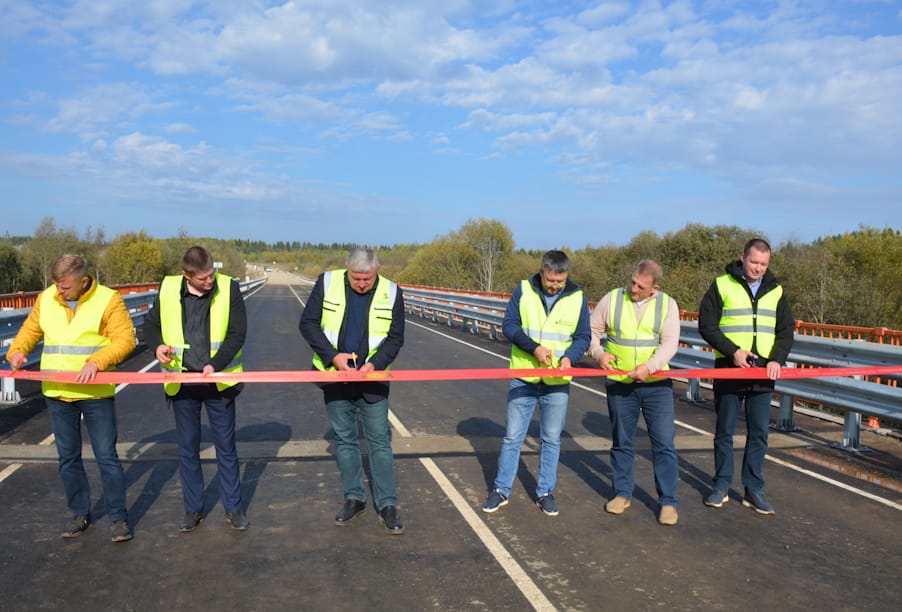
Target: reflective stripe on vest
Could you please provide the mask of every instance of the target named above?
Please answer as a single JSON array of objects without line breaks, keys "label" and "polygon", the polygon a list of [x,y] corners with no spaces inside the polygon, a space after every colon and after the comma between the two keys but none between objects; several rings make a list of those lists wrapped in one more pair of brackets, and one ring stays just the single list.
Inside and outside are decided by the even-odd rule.
[{"label": "reflective stripe on vest", "polygon": [[[69,307],[57,299],[58,291],[54,285],[40,294],[40,326],[44,335],[44,346],[41,359],[41,371],[76,372],[81,370],[87,361],[86,357],[111,344],[110,339],[100,334],[103,316],[110,300],[116,292],[95,282],[86,299],[78,304],[71,322],[68,318]],[[42,390],[45,396],[83,399],[113,397],[115,393],[115,384],[83,384],[42,381]]]},{"label": "reflective stripe on vest", "polygon": [[[765,359],[769,357],[775,342],[775,331],[777,306],[783,294],[782,286],[778,285],[764,295],[760,294],[754,304],[743,282],[726,273],[716,279],[717,288],[723,302],[723,306],[719,326],[724,335],[743,350],[751,350],[755,347],[757,354]],[[720,352],[716,351],[717,357],[725,357]]]},{"label": "reflective stripe on vest", "polygon": [[[358,367],[367,361],[376,353],[388,335],[392,321],[394,304],[397,298],[398,285],[379,274],[369,310],[367,346],[368,352],[365,361],[358,361]],[[338,340],[346,308],[346,294],[345,269],[326,271],[323,275],[323,300],[320,326],[326,337],[334,349],[338,350]],[[335,370],[333,365],[326,365],[318,354],[314,353],[313,364],[318,370]]]},{"label": "reflective stripe on vest", "polygon": [[[165,276],[160,286],[160,318],[163,343],[174,349],[173,360],[168,364],[161,364],[162,368],[174,371],[184,371],[182,360],[185,349],[189,348],[184,339],[181,290],[183,275]],[[217,353],[228,331],[231,293],[231,277],[216,273],[216,292],[211,296],[210,311],[210,322],[211,358]],[[220,371],[224,372],[243,372],[242,350],[239,350],[229,365]],[[173,396],[180,390],[181,382],[163,383],[166,395]],[[221,391],[236,384],[236,382],[218,382],[217,389]]]},{"label": "reflective stripe on vest", "polygon": [[[658,292],[647,305],[640,320],[636,321],[636,310],[628,293],[622,288],[615,290],[610,303],[610,312],[611,328],[608,332],[605,350],[616,358],[617,370],[630,371],[649,360],[659,345],[662,326],[669,310],[670,298],[662,292]],[[636,382],[627,375],[613,375],[608,377],[611,380],[627,383]],[[662,378],[649,377],[643,382],[654,382]],[[664,369],[669,369],[669,364],[665,364]]]},{"label": "reflective stripe on vest", "polygon": [[[573,335],[576,331],[583,303],[583,292],[579,289],[570,294],[559,297],[554,303],[550,312],[546,313],[543,299],[529,280],[525,279],[521,283],[521,296],[519,307],[522,328],[529,337],[543,346],[552,350],[552,367],[559,367],[561,358],[573,342]],[[511,354],[510,369],[545,367],[534,356],[513,345]],[[523,381],[533,383],[541,381],[550,385],[557,385],[569,383],[572,377],[526,377]]]}]

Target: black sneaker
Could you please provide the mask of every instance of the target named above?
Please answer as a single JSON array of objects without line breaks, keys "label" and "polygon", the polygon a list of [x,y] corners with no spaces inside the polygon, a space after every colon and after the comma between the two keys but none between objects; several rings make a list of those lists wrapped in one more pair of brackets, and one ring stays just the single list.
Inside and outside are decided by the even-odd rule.
[{"label": "black sneaker", "polygon": [[400,534],[404,533],[404,527],[398,514],[396,506],[392,505],[389,505],[382,508],[379,512],[380,521],[385,529],[392,534]]},{"label": "black sneaker", "polygon": [[750,508],[763,515],[774,515],[775,511],[772,505],[768,502],[763,493],[764,492],[750,493],[746,492],[746,493],[742,501],[742,505]]},{"label": "black sneaker", "polygon": [[345,526],[367,509],[364,501],[348,499],[344,503],[342,509],[335,515],[335,524],[341,526]]},{"label": "black sneaker", "polygon": [[498,489],[494,489],[489,495],[482,507],[482,510],[487,513],[494,513],[500,508],[508,504],[508,497],[501,493]]},{"label": "black sneaker", "polygon": [[112,522],[111,527],[111,540],[114,542],[124,542],[129,541],[134,537],[125,519],[121,519]]},{"label": "black sneaker", "polygon": [[204,517],[203,512],[185,512],[184,516],[179,526],[179,531],[183,533],[194,531],[200,524]]},{"label": "black sneaker", "polygon": [[79,537],[91,524],[91,520],[89,515],[80,515],[72,518],[64,527],[61,534],[61,537],[66,538],[72,538]]},{"label": "black sneaker", "polygon": [[225,517],[232,529],[242,531],[248,529],[250,523],[244,511],[239,509],[233,512],[226,512]]},{"label": "black sneaker", "polygon": [[559,514],[559,510],[552,494],[550,493],[540,497],[536,500],[536,504],[543,513],[549,516],[556,516]]}]

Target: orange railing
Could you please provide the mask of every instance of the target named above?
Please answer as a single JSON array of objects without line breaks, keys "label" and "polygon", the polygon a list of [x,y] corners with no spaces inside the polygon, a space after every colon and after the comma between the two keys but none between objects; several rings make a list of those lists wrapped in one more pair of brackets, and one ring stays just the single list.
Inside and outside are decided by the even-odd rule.
[{"label": "orange railing", "polygon": [[[902,330],[894,330],[883,327],[868,327],[813,323],[797,321],[796,328],[797,334],[835,339],[855,339],[898,346],[902,345]],[[39,291],[0,294],[0,308],[30,308],[34,304]],[[158,289],[160,283],[137,283],[111,286],[123,295]],[[509,293],[477,291],[465,291],[475,295],[505,299],[510,297]],[[462,293],[460,289],[441,288],[416,285],[407,285],[412,288],[436,291],[446,291],[450,293]],[[680,310],[680,320],[698,320],[698,312]],[[594,303],[589,303],[590,308],[594,308]]]},{"label": "orange railing", "polygon": [[[898,346],[902,345],[902,330],[893,330],[883,327],[872,328],[868,327],[822,324],[796,321],[796,334],[836,339],[853,339],[888,344]],[[467,293],[484,297],[490,297],[504,299],[509,299],[510,293],[476,291],[464,291],[457,289],[432,287],[417,285],[404,285],[412,288],[439,292],[458,293]],[[680,319],[686,321],[698,321],[698,312],[680,310]],[[589,301],[589,309],[594,308],[595,303]]]},{"label": "orange railing", "polygon": [[[35,303],[40,291],[31,291],[29,292],[20,292],[8,294],[0,294],[0,308],[10,308],[14,309],[27,308],[31,308]],[[144,292],[159,289],[159,282],[152,283],[140,283],[134,284],[112,285],[111,288],[118,290],[121,295]]]}]

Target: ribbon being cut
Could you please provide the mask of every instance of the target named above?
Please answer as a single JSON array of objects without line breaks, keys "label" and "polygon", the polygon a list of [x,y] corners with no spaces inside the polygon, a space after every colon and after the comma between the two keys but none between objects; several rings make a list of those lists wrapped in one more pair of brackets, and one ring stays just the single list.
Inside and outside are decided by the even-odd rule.
[{"label": "ribbon being cut", "polygon": [[[231,381],[249,383],[308,382],[351,382],[385,380],[394,382],[479,380],[553,376],[571,376],[575,378],[602,377],[627,373],[622,371],[575,367],[566,369],[538,368],[511,369],[507,368],[393,370],[362,373],[355,370],[345,371],[290,370],[248,371],[237,373],[218,373],[209,374],[178,372],[135,372],[113,371],[99,372],[93,382],[99,384],[160,384],[168,382],[197,383]],[[889,366],[809,368],[782,368],[780,378],[784,380],[793,379],[860,376],[882,376],[902,373],[902,364]],[[762,367],[750,368],[732,368],[674,369],[653,373],[655,377],[695,379],[767,379],[766,369]],[[51,372],[20,370],[1,370],[0,378],[39,381],[74,382],[77,372]]]}]

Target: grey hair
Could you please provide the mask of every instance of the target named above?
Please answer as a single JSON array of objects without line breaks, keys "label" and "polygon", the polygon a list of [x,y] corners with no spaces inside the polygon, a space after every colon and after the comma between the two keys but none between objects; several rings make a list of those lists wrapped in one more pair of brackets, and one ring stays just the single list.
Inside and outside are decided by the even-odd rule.
[{"label": "grey hair", "polygon": [[560,273],[569,272],[571,268],[569,257],[563,251],[557,250],[548,250],[543,256],[541,266],[543,270],[556,273]]},{"label": "grey hair", "polygon": [[379,266],[378,255],[370,248],[362,247],[358,247],[351,250],[347,259],[347,265],[348,269],[354,272],[367,272]]}]

